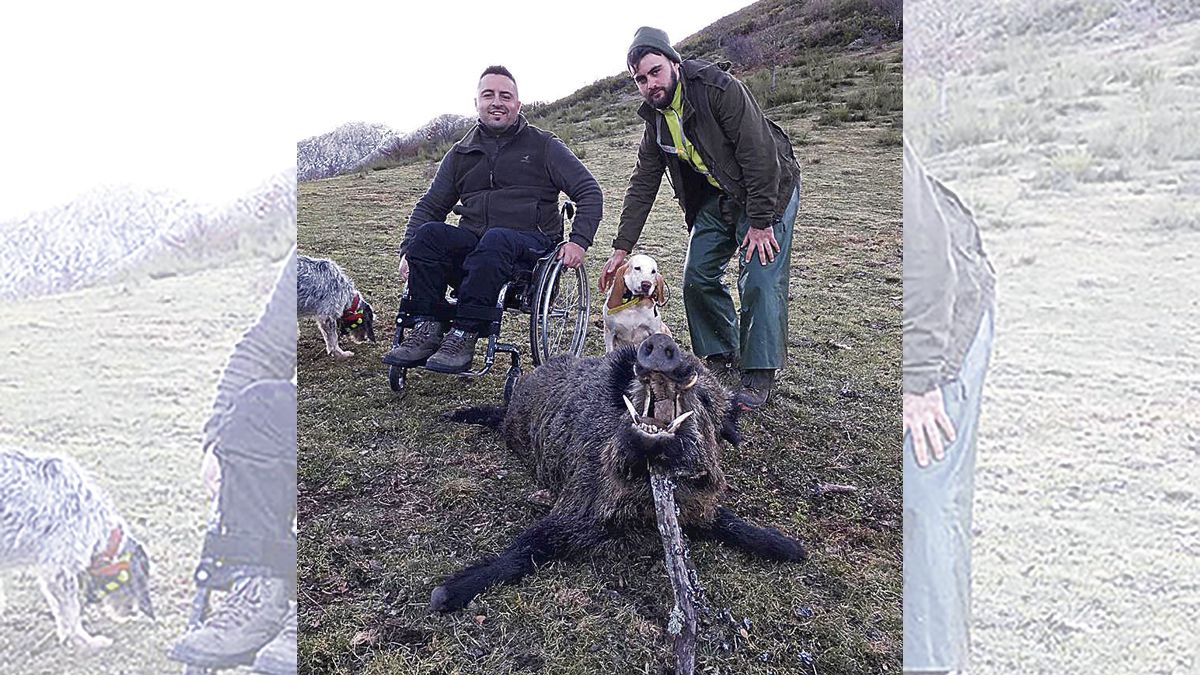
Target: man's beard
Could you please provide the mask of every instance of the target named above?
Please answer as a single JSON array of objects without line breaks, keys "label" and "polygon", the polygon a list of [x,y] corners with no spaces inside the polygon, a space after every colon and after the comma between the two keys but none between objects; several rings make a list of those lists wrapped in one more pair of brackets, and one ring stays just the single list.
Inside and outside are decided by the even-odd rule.
[{"label": "man's beard", "polygon": [[664,110],[671,106],[678,84],[678,75],[672,71],[671,80],[660,103],[656,103],[648,97],[647,101],[654,107],[660,110]]}]

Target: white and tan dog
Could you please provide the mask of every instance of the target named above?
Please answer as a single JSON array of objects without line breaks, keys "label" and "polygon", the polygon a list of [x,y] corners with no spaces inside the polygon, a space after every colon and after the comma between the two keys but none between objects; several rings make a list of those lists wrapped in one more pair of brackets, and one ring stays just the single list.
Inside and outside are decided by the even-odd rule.
[{"label": "white and tan dog", "polygon": [[636,346],[651,335],[660,333],[670,335],[670,330],[662,319],[660,309],[666,302],[666,290],[664,277],[658,272],[656,260],[647,255],[640,254],[630,257],[616,272],[614,282],[604,305],[604,335],[606,354],[626,345]]}]

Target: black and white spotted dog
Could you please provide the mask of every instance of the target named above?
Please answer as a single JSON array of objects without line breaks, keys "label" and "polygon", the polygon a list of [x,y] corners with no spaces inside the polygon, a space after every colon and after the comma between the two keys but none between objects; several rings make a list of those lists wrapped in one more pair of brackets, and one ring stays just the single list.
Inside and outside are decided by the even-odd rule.
[{"label": "black and white spotted dog", "polygon": [[[23,568],[33,571],[55,619],[57,635],[61,643],[99,649],[111,645],[111,638],[87,633],[81,623],[82,599],[102,605],[113,621],[126,621],[140,611],[153,619],[154,613],[149,592],[149,558],[105,493],[69,457],[37,455],[9,447],[0,447],[0,570]],[[0,588],[0,605],[4,597]]]},{"label": "black and white spotted dog", "polygon": [[297,317],[315,317],[325,341],[327,353],[339,360],[351,358],[354,353],[342,350],[338,343],[339,335],[349,335],[353,342],[375,341],[373,326],[374,312],[348,275],[333,261],[297,255]]}]

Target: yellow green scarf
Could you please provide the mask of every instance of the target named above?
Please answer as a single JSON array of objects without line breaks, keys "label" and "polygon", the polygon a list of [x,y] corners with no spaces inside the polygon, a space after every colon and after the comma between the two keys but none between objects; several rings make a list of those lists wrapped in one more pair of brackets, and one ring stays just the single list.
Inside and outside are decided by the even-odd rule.
[{"label": "yellow green scarf", "polygon": [[681,79],[676,88],[673,100],[667,110],[659,112],[665,117],[674,145],[679,156],[692,164],[695,169],[706,177],[713,186],[720,189],[720,185],[711,174],[693,145],[682,132],[682,93],[683,83]]}]

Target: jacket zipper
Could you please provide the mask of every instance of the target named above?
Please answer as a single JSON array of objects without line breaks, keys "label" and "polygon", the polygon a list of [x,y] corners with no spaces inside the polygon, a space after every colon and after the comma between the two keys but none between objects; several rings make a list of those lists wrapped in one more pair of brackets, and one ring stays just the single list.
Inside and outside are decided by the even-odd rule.
[{"label": "jacket zipper", "polygon": [[[500,145],[497,140],[497,150],[494,157],[488,157],[489,165],[489,191],[485,196],[485,229],[490,227],[490,202],[491,190],[495,190],[494,173],[494,169],[499,156],[507,147],[508,144]],[[515,140],[515,136],[509,141]],[[486,150],[484,155],[487,156]]]}]

